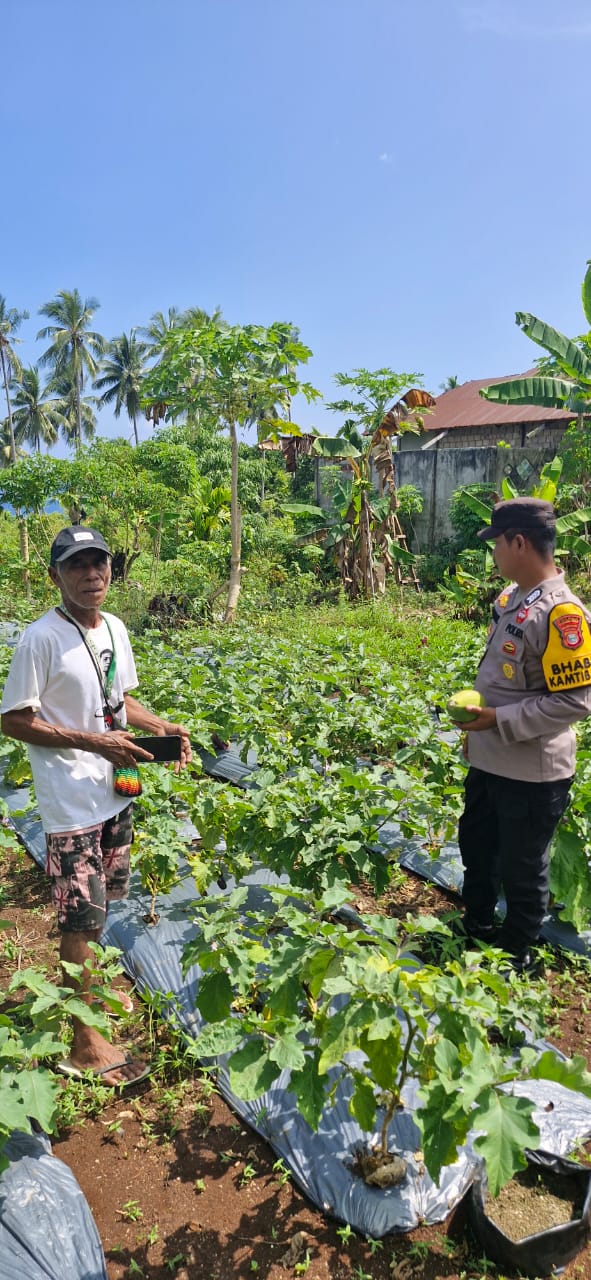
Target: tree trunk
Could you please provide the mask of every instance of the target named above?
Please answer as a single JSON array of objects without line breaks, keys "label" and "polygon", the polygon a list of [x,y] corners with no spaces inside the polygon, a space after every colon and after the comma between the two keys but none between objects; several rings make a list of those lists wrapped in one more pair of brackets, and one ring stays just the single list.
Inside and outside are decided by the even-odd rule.
[{"label": "tree trunk", "polygon": [[374,549],[367,492],[363,489],[361,497],[361,506],[359,527],[360,547],[360,563],[362,586],[362,590],[365,597],[371,599],[375,598],[376,592],[373,564],[373,553]]},{"label": "tree trunk", "polygon": [[81,409],[82,387],[82,371],[80,370],[75,373],[76,397],[76,439],[75,450],[77,457],[80,453],[82,444],[82,413]]},{"label": "tree trunk", "polygon": [[29,566],[30,557],[29,550],[28,527],[26,516],[22,516],[17,513],[20,549],[23,566],[23,582],[27,601],[31,601],[31,588]]},{"label": "tree trunk", "polygon": [[139,437],[137,425],[137,418],[135,413],[132,418],[133,428],[136,448],[139,444]]},{"label": "tree trunk", "polygon": [[224,622],[230,623],[234,622],[241,586],[241,512],[238,500],[238,442],[235,422],[230,425],[231,453],[231,559],[228,592],[224,617]]},{"label": "tree trunk", "polygon": [[10,460],[12,464],[16,463],[16,448],[10,399],[8,377],[4,347],[0,343],[0,355],[7,407],[7,411],[9,434]]}]

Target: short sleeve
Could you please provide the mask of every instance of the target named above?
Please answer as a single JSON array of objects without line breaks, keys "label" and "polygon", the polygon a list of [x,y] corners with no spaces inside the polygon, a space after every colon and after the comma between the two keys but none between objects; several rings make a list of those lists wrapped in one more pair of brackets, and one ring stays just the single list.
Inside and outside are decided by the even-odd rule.
[{"label": "short sleeve", "polygon": [[15,651],[4,688],[0,708],[0,713],[4,714],[16,710],[21,710],[29,707],[38,712],[41,706],[41,691],[44,685],[43,665],[38,653],[34,652],[26,639],[19,643]]}]

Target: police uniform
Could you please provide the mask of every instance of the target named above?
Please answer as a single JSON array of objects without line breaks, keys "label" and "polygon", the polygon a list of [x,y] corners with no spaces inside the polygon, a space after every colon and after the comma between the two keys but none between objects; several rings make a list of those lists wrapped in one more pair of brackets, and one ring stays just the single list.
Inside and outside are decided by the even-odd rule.
[{"label": "police uniform", "polygon": [[[571,724],[591,714],[591,613],[570,590],[559,572],[527,592],[513,584],[502,591],[494,604],[487,645],[474,685],[489,706],[497,709],[497,727],[467,734],[469,769],[466,781],[465,809],[459,824],[459,842],[464,868],[463,898],[467,931],[477,937],[493,940],[495,907],[502,884],[508,911],[497,943],[518,957],[525,954],[538,938],[549,899],[549,846],[554,830],[566,808],[575,766],[575,735]],[[528,519],[530,507],[554,509],[537,500],[523,499],[494,508],[521,507]],[[511,527],[497,528],[494,514],[491,529],[481,531],[488,538]]]}]

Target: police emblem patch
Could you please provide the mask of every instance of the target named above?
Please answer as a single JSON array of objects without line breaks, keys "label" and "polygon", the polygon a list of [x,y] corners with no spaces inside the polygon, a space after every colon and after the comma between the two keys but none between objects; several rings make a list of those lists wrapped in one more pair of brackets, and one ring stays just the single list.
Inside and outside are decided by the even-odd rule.
[{"label": "police emblem patch", "polygon": [[565,648],[572,650],[579,648],[583,642],[582,625],[583,620],[581,614],[573,612],[564,614],[560,617],[553,619],[552,625],[559,631],[561,643]]},{"label": "police emblem patch", "polygon": [[522,606],[518,611],[516,615],[516,622],[521,623],[527,619],[529,610]]},{"label": "police emblem patch", "polygon": [[511,663],[504,663],[502,669],[504,674],[508,679],[512,679],[514,677],[515,669]]},{"label": "police emblem patch", "polygon": [[497,602],[500,608],[505,608],[509,600],[510,596],[510,592],[503,592],[498,598]]},{"label": "police emblem patch", "polygon": [[581,607],[573,602],[565,603],[554,606],[550,614],[546,648],[542,656],[542,663],[546,685],[551,693],[591,685],[591,633],[587,619]]},{"label": "police emblem patch", "polygon": [[502,647],[503,652],[509,654],[514,655],[516,652],[516,646],[514,642],[510,641],[505,641]]}]

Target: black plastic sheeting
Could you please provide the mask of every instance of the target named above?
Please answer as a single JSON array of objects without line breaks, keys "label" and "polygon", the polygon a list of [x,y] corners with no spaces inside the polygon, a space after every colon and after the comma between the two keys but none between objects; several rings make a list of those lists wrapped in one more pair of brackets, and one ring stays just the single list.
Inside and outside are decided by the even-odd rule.
[{"label": "black plastic sheeting", "polygon": [[10,1138],[3,1152],[12,1162],[0,1176],[0,1280],[77,1280],[107,1280],[105,1261],[100,1239],[84,1195],[69,1168],[62,1162],[52,1156],[49,1140],[43,1135],[17,1133]]}]

